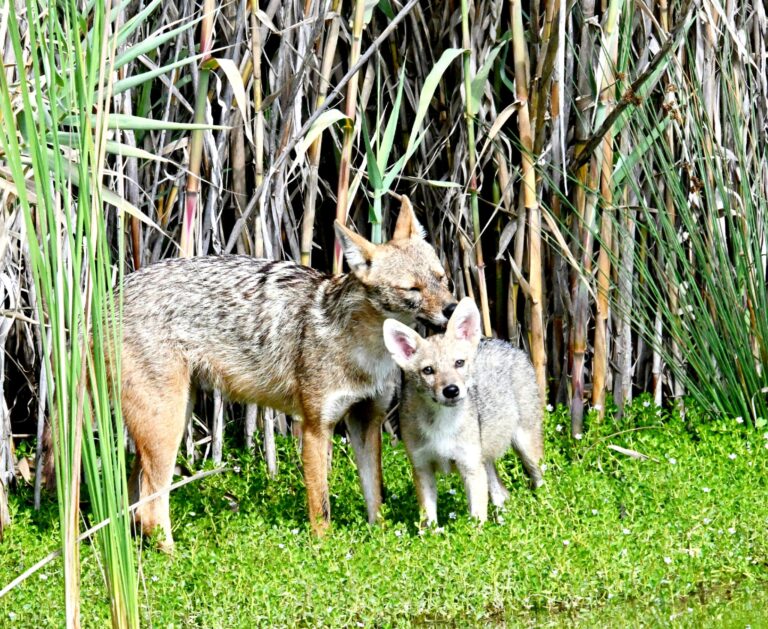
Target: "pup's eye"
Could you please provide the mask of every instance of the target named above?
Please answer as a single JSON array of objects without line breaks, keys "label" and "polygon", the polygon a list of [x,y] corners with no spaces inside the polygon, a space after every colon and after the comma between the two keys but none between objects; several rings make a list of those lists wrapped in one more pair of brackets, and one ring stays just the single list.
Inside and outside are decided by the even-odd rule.
[{"label": "pup's eye", "polygon": [[433,367],[429,366],[427,366],[422,369],[422,373],[426,375],[430,375],[434,374],[434,370]]},{"label": "pup's eye", "polygon": [[421,293],[421,288],[415,286],[408,289],[407,290],[411,292],[417,293]]},{"label": "pup's eye", "polygon": [[455,366],[456,368],[460,368],[464,366],[465,364],[465,360],[461,359],[455,361]]}]

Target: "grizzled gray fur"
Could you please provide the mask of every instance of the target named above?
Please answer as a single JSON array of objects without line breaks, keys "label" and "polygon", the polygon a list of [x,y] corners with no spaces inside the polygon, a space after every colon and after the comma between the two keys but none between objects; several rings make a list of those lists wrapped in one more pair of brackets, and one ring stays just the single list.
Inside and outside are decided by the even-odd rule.
[{"label": "grizzled gray fur", "polygon": [[437,522],[435,471],[448,472],[457,467],[465,483],[471,515],[483,521],[487,518],[487,504],[489,492],[493,505],[502,506],[509,495],[498,475],[495,464],[511,446],[520,458],[534,488],[543,483],[539,465],[543,456],[542,405],[533,367],[525,353],[500,340],[480,339],[480,315],[472,299],[466,298],[460,302],[449,321],[446,333],[425,339],[397,321],[389,320],[384,324],[385,343],[405,375],[400,407],[401,431],[412,464],[420,505],[428,523]]}]

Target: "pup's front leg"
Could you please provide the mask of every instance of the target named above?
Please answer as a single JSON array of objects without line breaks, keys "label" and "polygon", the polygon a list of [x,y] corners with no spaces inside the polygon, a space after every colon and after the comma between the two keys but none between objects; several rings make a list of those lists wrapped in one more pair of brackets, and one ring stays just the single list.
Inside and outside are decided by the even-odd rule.
[{"label": "pup's front leg", "polygon": [[434,468],[430,462],[429,464],[413,465],[413,471],[416,490],[422,518],[429,525],[437,524],[437,492]]},{"label": "pup's front leg", "polygon": [[488,480],[486,470],[482,463],[478,460],[477,464],[457,464],[464,483],[469,505],[470,515],[478,519],[482,522],[487,521],[488,499]]}]

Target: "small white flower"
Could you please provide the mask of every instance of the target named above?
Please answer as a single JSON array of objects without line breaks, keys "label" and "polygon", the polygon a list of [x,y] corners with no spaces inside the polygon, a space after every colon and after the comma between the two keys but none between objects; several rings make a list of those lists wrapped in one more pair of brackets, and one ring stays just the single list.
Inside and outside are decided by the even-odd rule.
[{"label": "small white flower", "polygon": [[540,468],[542,473],[546,472],[547,470],[548,469],[546,464],[541,464]]},{"label": "small white flower", "polygon": [[552,412],[554,410],[552,405],[551,404],[547,404],[546,407],[545,407],[548,412]]},{"label": "small white flower", "polygon": [[567,547],[568,546],[570,545],[570,540],[566,539],[562,541],[563,546]]},{"label": "small white flower", "polygon": [[285,545],[283,543],[279,543],[278,546],[280,549],[284,549],[285,547]]},{"label": "small white flower", "polygon": [[299,529],[297,528],[295,528],[291,530],[291,533],[294,535],[298,535],[299,533]]},{"label": "small white flower", "polygon": [[450,495],[454,495],[456,494],[456,490],[452,488],[448,490],[448,494]]},{"label": "small white flower", "polygon": [[743,418],[740,416],[735,419],[736,423],[741,424],[745,423],[744,422]]},{"label": "small white flower", "polygon": [[669,565],[670,564],[672,563],[672,559],[669,557],[664,557],[663,559],[665,564]]},{"label": "small white flower", "polygon": [[400,537],[402,536],[402,530],[398,529],[394,531],[395,536],[399,538]]},{"label": "small white flower", "polygon": [[734,453],[730,453],[728,456],[729,459],[731,460],[735,460],[737,457],[738,456]]},{"label": "small white flower", "polygon": [[160,578],[156,575],[152,575],[151,580],[153,582],[157,582],[159,579]]},{"label": "small white flower", "polygon": [[435,527],[433,531],[436,534],[440,534],[444,533],[445,530],[444,527],[438,526],[439,527]]},{"label": "small white flower", "polygon": [[352,558],[352,554],[353,553],[349,552],[345,555],[345,559],[348,560],[350,560]]},{"label": "small white flower", "polygon": [[457,517],[455,512],[450,512],[448,515],[449,519],[453,520],[457,519],[455,518]]},{"label": "small white flower", "polygon": [[709,525],[711,522],[711,520],[712,519],[704,517],[706,518],[703,518],[703,524],[705,525]]},{"label": "small white flower", "polygon": [[357,627],[363,627],[365,626],[363,622],[357,621],[356,624]]},{"label": "small white flower", "polygon": [[239,474],[241,471],[241,467],[239,466],[234,466],[233,468],[233,472],[237,474]]},{"label": "small white flower", "polygon": [[559,573],[557,569],[553,569],[551,573],[553,577],[556,577]]},{"label": "small white flower", "polygon": [[347,442],[347,438],[343,436],[340,439],[340,440],[342,444],[346,444]]},{"label": "small white flower", "polygon": [[562,432],[563,428],[563,425],[561,424],[557,424],[555,428],[556,431],[558,432]]},{"label": "small white flower", "polygon": [[736,528],[732,527],[729,527],[728,530],[729,534],[733,535],[734,534],[736,533]]},{"label": "small white flower", "polygon": [[394,500],[397,500],[398,499],[398,495],[396,494],[392,494],[391,498]]},{"label": "small white flower", "polygon": [[577,440],[581,440],[583,436],[583,434],[581,433],[577,433],[572,437]]},{"label": "small white flower", "polygon": [[598,515],[599,511],[596,509],[592,509],[591,513],[595,516]]},{"label": "small white flower", "polygon": [[643,403],[643,407],[648,408],[650,405],[650,401],[646,400]]},{"label": "small white flower", "polygon": [[702,490],[704,493],[708,493],[712,490],[708,487],[703,487]]},{"label": "small white flower", "polygon": [[626,528],[623,528],[622,531],[623,534],[626,535],[630,535],[631,533],[630,529]]},{"label": "small white flower", "polygon": [[48,575],[44,573],[42,573],[39,575],[39,579],[44,581],[48,579]]},{"label": "small white flower", "polygon": [[17,616],[16,613],[11,611],[11,612],[8,613],[8,617],[11,621],[15,620],[16,616]]},{"label": "small white flower", "polygon": [[671,457],[668,460],[668,461],[671,465],[675,465],[677,462],[675,458]]},{"label": "small white flower", "polygon": [[502,515],[498,514],[497,519],[498,524],[504,524],[505,522],[505,521]]},{"label": "small white flower", "polygon": [[196,512],[192,511],[190,511],[189,514],[190,517],[194,517],[196,516]]}]

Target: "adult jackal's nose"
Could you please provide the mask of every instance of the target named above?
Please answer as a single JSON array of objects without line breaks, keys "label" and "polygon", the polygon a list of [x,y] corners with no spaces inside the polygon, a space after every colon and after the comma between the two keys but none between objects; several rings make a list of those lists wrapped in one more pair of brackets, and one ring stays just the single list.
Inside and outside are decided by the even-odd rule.
[{"label": "adult jackal's nose", "polygon": [[456,304],[455,302],[450,304],[443,309],[443,314],[446,318],[450,319],[451,316],[455,310],[456,309],[457,303]]}]

